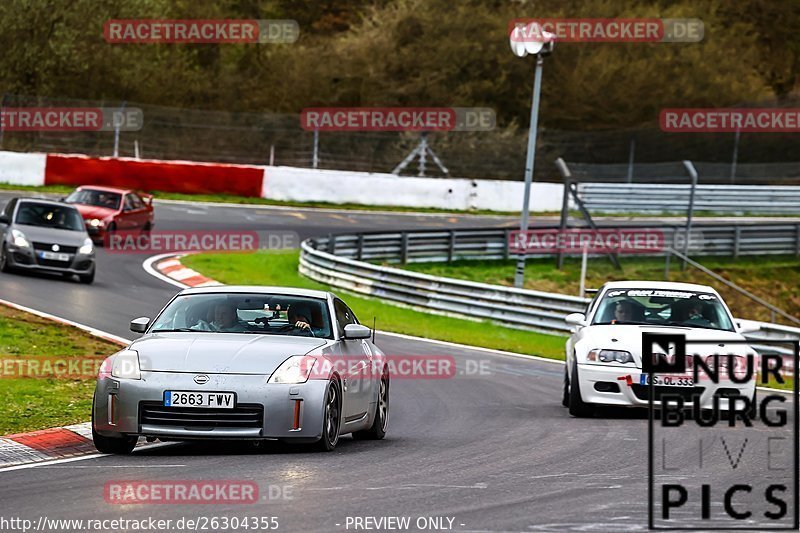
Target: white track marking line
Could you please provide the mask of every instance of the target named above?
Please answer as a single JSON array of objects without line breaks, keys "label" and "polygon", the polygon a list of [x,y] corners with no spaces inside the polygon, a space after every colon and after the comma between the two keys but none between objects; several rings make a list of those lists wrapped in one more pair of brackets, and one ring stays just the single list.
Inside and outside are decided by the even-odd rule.
[{"label": "white track marking line", "polygon": [[178,259],[184,255],[177,255],[173,252],[156,255],[148,258],[142,263],[143,269],[149,274],[165,282],[182,289],[188,288],[188,285],[184,284],[165,275],[155,269],[154,264],[164,259],[172,257]]}]

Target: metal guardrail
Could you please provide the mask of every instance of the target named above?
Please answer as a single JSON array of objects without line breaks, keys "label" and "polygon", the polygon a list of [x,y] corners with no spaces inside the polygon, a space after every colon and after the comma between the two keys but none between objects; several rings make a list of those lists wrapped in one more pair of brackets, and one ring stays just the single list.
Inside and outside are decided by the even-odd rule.
[{"label": "metal guardrail", "polygon": [[[435,276],[368,263],[368,259],[399,262],[443,260],[461,258],[500,258],[508,253],[500,247],[500,238],[506,235],[506,230],[454,230],[433,232],[428,231],[342,235],[307,240],[302,243],[299,268],[300,273],[314,280],[348,291],[377,297],[430,312],[496,322],[512,327],[564,334],[571,330],[564,320],[566,314],[584,311],[590,299],[573,296],[480,283]],[[745,335],[757,350],[791,355],[791,349],[772,346],[758,345],[758,341],[800,340],[800,328],[755,321],[743,320],[752,325],[758,325],[759,331]]]},{"label": "metal guardrail", "polygon": [[[578,183],[578,196],[590,212],[620,213],[625,212],[685,213],[688,205],[691,188],[690,184],[660,184]],[[786,186],[782,187],[758,185],[751,186],[735,185],[696,185],[694,208],[695,212],[705,212],[735,214],[800,214],[800,186]]]},{"label": "metal guardrail", "polygon": [[[508,245],[510,229],[443,230],[336,235],[315,239],[316,248],[337,256],[364,261],[383,261],[391,263],[432,262],[465,259],[509,259],[511,255]],[[692,255],[720,255],[736,257],[748,255],[783,254],[800,256],[800,219],[797,223],[711,224],[696,224],[690,232],[688,252]],[[664,224],[658,227],[638,228],[663,231],[665,246],[684,251],[685,226]],[[614,226],[602,225],[602,229],[626,228],[635,229],[631,226]],[[557,229],[556,225],[533,229]]]},{"label": "metal guardrail", "polygon": [[493,285],[439,277],[376,265],[332,254],[315,248],[315,244],[325,244],[308,239],[301,244],[300,273],[320,282],[353,292],[369,295],[438,313],[451,314],[477,319],[496,321],[514,327],[521,327],[546,331],[566,332],[570,329],[563,320],[567,313],[584,311],[587,302],[585,298]]}]

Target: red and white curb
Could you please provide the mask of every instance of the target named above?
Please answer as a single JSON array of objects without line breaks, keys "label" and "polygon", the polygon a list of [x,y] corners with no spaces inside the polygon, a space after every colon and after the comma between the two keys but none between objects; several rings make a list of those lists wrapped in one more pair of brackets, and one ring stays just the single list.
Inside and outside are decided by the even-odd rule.
[{"label": "red and white curb", "polygon": [[188,254],[179,255],[171,254],[164,254],[152,257],[144,261],[143,267],[147,272],[164,281],[181,288],[213,286],[220,286],[222,283],[207,277],[183,265],[180,260],[183,257]]}]

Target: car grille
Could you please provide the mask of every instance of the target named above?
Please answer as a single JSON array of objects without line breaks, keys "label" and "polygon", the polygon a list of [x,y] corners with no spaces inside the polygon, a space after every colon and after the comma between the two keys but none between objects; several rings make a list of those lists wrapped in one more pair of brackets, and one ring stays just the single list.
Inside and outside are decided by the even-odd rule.
[{"label": "car grille", "polygon": [[254,428],[261,429],[263,425],[263,406],[254,404],[241,404],[232,409],[165,407],[159,402],[141,402],[139,408],[139,418],[140,424],[174,427],[179,427],[197,430],[219,428]]},{"label": "car grille", "polygon": [[[53,243],[48,243],[34,242],[33,245],[34,249],[38,251],[52,251]],[[76,254],[78,247],[76,246],[71,246],[59,245],[58,253]]]},{"label": "car grille", "polygon": [[[666,395],[682,397],[685,402],[694,402],[696,398],[702,395],[705,389],[704,387],[684,387],[662,386],[656,386],[654,390],[654,401],[661,401],[662,396]],[[641,400],[649,400],[649,385],[633,384],[632,387],[634,395]]]}]

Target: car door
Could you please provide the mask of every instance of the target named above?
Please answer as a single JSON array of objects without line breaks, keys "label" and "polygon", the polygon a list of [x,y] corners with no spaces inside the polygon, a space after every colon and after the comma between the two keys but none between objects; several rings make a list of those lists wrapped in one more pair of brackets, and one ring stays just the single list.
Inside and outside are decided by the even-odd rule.
[{"label": "car door", "polygon": [[333,301],[339,335],[342,354],[345,359],[344,396],[346,404],[345,413],[345,423],[358,421],[368,412],[371,400],[371,351],[366,350],[362,339],[344,340],[344,327],[349,324],[358,324],[355,314],[338,298]]},{"label": "car door", "polygon": [[145,204],[137,194],[133,193],[128,193],[125,197],[124,210],[123,214],[126,219],[126,228],[130,230],[140,229],[143,228],[147,220],[148,213]]},{"label": "car door", "polygon": [[14,210],[17,202],[17,198],[12,198],[6,205],[3,211],[3,213],[8,220],[8,224],[0,224],[0,246],[4,242],[9,231],[10,226],[13,222]]}]

